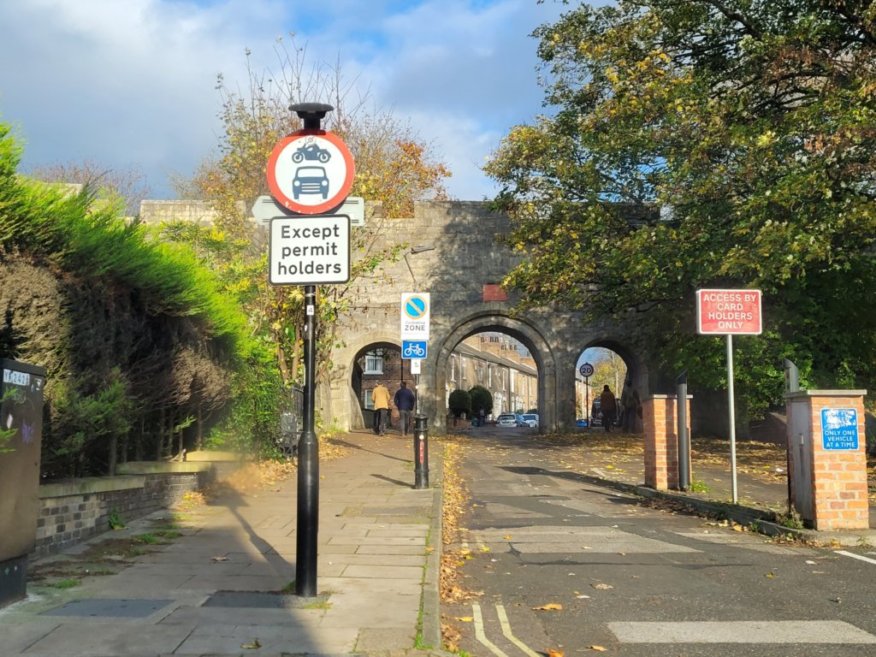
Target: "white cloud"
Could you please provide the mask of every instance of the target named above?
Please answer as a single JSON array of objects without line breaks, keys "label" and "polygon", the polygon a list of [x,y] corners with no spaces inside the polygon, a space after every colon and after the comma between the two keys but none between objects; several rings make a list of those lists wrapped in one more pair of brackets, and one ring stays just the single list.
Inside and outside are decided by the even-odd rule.
[{"label": "white cloud", "polygon": [[306,45],[309,61],[339,66],[345,78],[370,91],[377,106],[391,109],[399,121],[409,122],[455,172],[449,189],[456,198],[479,199],[493,191],[479,167],[513,124],[530,120],[539,110],[542,93],[535,84],[535,40],[526,36],[539,24],[557,19],[560,5],[517,0],[475,1],[326,0],[310,4],[273,0],[20,0],[0,4],[0,120],[16,125],[25,142],[25,167],[90,159],[113,168],[136,166],[147,173],[155,195],[170,195],[166,175],[173,171],[187,174],[216,149],[219,101],[215,88],[216,75],[221,72],[231,87],[246,82],[244,50],[250,48],[255,67],[275,66],[275,38],[294,31],[297,45]]}]

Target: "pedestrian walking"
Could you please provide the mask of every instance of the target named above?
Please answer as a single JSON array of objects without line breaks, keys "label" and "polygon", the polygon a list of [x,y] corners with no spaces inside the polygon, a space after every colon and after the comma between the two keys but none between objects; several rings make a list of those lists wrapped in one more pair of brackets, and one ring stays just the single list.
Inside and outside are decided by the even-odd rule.
[{"label": "pedestrian walking", "polygon": [[606,432],[611,432],[611,426],[615,421],[617,410],[617,401],[608,384],[606,384],[600,396],[600,406],[602,414],[602,419]]},{"label": "pedestrian walking", "polygon": [[414,392],[407,387],[407,383],[403,380],[399,389],[394,396],[394,403],[399,412],[402,435],[405,436],[410,432],[412,414],[415,407],[416,398]]},{"label": "pedestrian walking", "polygon": [[634,432],[636,428],[636,419],[639,413],[640,399],[637,391],[632,385],[632,381],[628,380],[625,383],[620,402],[622,416],[621,417],[623,430],[630,433]]},{"label": "pedestrian walking", "polygon": [[372,399],[374,408],[375,418],[374,430],[377,435],[385,435],[386,430],[387,418],[389,413],[391,397],[389,391],[381,382],[372,390]]}]

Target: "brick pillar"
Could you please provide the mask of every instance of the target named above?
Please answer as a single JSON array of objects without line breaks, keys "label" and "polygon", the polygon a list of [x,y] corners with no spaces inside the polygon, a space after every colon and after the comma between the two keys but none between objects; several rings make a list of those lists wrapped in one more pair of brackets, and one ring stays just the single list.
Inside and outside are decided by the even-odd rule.
[{"label": "brick pillar", "polygon": [[865,421],[863,401],[866,390],[812,390],[792,392],[786,396],[787,412],[787,432],[789,454],[792,504],[807,524],[820,531],[869,528],[869,510],[867,484]]},{"label": "brick pillar", "polygon": [[[654,395],[643,400],[642,405],[645,442],[645,485],[659,490],[678,489],[678,470],[677,395]],[[687,397],[687,417],[690,418],[690,396]]]}]

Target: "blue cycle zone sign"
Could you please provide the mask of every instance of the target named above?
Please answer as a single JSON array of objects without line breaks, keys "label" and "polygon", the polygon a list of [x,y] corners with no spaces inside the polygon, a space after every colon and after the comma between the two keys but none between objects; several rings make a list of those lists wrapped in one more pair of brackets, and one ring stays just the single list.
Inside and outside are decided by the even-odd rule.
[{"label": "blue cycle zone sign", "polygon": [[821,413],[822,445],[824,450],[857,450],[859,446],[858,426],[856,409],[822,408]]},{"label": "blue cycle zone sign", "polygon": [[401,353],[403,359],[425,359],[427,356],[427,341],[420,341],[404,340],[402,343],[402,348]]}]

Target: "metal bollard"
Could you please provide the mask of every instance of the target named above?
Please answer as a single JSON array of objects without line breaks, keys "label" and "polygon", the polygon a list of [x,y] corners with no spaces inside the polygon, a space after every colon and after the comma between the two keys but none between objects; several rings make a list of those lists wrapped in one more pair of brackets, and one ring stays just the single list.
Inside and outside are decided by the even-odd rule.
[{"label": "metal bollard", "polygon": [[415,489],[423,489],[428,488],[429,484],[428,473],[428,438],[427,421],[428,419],[426,415],[417,414],[415,417],[415,426],[413,434],[413,440],[415,471]]}]

